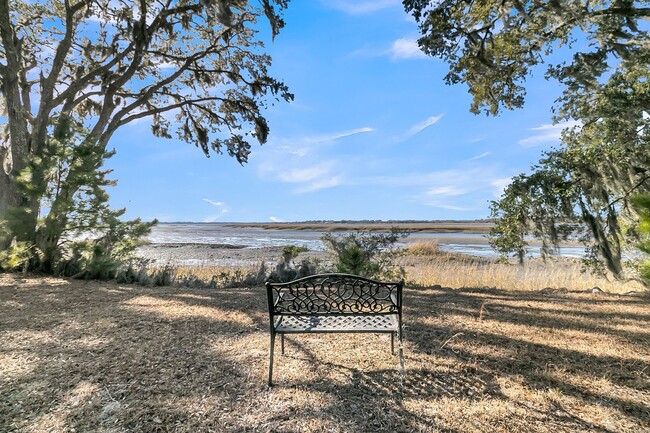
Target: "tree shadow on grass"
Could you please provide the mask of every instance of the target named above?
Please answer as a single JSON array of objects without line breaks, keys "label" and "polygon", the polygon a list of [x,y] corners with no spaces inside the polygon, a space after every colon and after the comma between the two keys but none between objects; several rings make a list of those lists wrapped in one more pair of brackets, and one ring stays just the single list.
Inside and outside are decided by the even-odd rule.
[{"label": "tree shadow on grass", "polygon": [[[88,287],[80,281],[60,288],[46,287],[48,296],[43,296],[44,290],[19,288],[0,290],[1,299],[11,299],[18,308],[1,310],[0,335],[0,356],[14,369],[0,376],[0,432],[25,431],[87,431],[108,432],[205,431],[222,428],[221,417],[213,411],[234,406],[250,386],[250,371],[231,356],[228,339],[257,331],[248,324],[218,313],[209,317],[212,300],[203,301],[202,309],[182,304],[165,305],[166,300],[157,297],[164,289],[125,288],[109,283],[97,283]],[[210,407],[202,408],[204,400]]]},{"label": "tree shadow on grass", "polygon": [[[531,390],[546,390],[575,398],[593,407],[608,408],[637,423],[640,429],[650,429],[650,351],[650,333],[644,323],[648,301],[643,298],[616,300],[596,298],[590,295],[543,296],[536,294],[473,289],[456,291],[442,290],[419,291],[407,297],[412,320],[408,324],[407,336],[414,352],[441,356],[459,363],[470,363],[495,376],[521,378],[525,387]],[[614,305],[619,311],[593,311],[594,306]],[[608,389],[598,389],[594,382],[603,382]],[[590,424],[590,429],[597,430],[605,427]],[[635,321],[637,326],[632,330],[628,329]]]},{"label": "tree shadow on grass", "polygon": [[[340,353],[333,356],[319,335],[290,340],[288,354],[275,360],[298,373],[287,380],[279,367],[276,388],[265,388],[268,359],[268,316],[264,289],[187,290],[183,289],[150,289],[112,284],[88,285],[75,282],[65,286],[23,290],[18,287],[0,291],[0,356],[15,363],[15,370],[0,377],[0,431],[95,431],[99,432],[310,431],[328,430],[358,433],[369,431],[523,432],[618,431],[589,421],[556,398],[545,406],[507,393],[503,381],[519,380],[521,388],[530,393],[556,392],[584,402],[586,406],[605,408],[636,422],[639,432],[649,428],[648,397],[648,342],[643,331],[616,326],[645,317],[640,299],[609,300],[490,291],[407,290],[405,294],[406,377],[400,376],[396,356],[371,359],[378,350],[387,350],[387,341],[353,335],[336,346]],[[581,333],[597,341],[626,342],[638,352],[631,354],[590,354],[570,340],[558,344],[551,335],[545,343],[538,335],[552,330]],[[564,380],[557,372],[609,381],[623,393],[599,392],[591,384]],[[356,345],[370,367],[361,369],[357,360],[343,362],[345,351]],[[592,301],[618,309],[589,310]]]}]

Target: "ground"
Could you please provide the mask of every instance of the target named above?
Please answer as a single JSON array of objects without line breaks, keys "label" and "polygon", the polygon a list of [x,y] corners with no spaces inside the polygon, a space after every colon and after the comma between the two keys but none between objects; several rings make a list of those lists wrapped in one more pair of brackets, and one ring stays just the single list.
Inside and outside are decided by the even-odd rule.
[{"label": "ground", "polygon": [[406,377],[400,378],[397,357],[390,354],[390,338],[385,335],[300,335],[287,337],[286,355],[276,354],[273,389],[266,386],[269,337],[264,288],[216,289],[152,288],[128,285],[0,274],[0,432],[214,432],[229,431],[320,432],[416,432],[650,432],[650,300],[645,296],[482,289],[406,288],[404,295]]}]

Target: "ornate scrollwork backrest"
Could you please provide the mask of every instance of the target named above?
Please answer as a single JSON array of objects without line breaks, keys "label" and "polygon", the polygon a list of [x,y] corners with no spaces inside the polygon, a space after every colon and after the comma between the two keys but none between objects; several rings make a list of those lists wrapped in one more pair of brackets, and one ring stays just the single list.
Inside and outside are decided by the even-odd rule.
[{"label": "ornate scrollwork backrest", "polygon": [[398,313],[400,308],[402,283],[381,282],[346,274],[320,274],[285,283],[267,283],[268,296],[272,315],[282,314],[289,315],[314,314],[329,314]]}]

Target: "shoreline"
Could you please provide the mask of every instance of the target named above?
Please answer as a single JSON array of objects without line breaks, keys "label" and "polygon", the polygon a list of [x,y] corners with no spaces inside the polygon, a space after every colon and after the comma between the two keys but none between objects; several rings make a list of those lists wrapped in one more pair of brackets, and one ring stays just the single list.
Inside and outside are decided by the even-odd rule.
[{"label": "shoreline", "polygon": [[347,223],[349,222],[296,223],[223,223],[224,227],[235,228],[257,228],[266,230],[291,231],[311,231],[330,232],[353,231],[389,231],[394,227],[398,229],[416,233],[420,232],[431,233],[464,233],[487,234],[494,225],[493,223],[475,222],[432,222],[410,223],[397,222],[393,223],[388,222],[374,223],[355,222]]},{"label": "shoreline", "polygon": [[[237,266],[258,265],[262,262],[269,264],[277,264],[282,258],[284,246],[247,247],[242,245],[198,243],[149,243],[136,248],[136,254],[139,258],[150,261],[156,265],[167,265],[194,266],[198,265],[225,266]],[[487,239],[480,237],[472,237],[416,238],[405,240],[403,249],[412,244],[430,239],[437,241],[441,251],[486,259],[496,259],[496,257],[488,257],[483,255],[462,252],[462,246],[481,246],[487,247]],[[310,250],[305,252],[301,252],[296,259],[296,263],[306,259],[326,260],[329,256],[326,251]],[[531,246],[536,246],[538,242],[531,242]]]}]

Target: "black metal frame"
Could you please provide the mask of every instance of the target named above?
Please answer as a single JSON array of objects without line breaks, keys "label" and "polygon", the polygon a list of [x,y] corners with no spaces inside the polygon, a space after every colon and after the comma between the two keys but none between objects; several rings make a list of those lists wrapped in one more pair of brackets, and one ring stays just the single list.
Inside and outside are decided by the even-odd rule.
[{"label": "black metal frame", "polygon": [[270,332],[270,355],[268,385],[272,387],[272,380],[275,338],[278,333],[281,337],[281,353],[284,354],[284,335],[288,333],[391,333],[391,353],[394,354],[394,340],[397,335],[400,367],[400,372],[404,372],[402,325],[402,300],[403,282],[382,282],[348,274],[330,273],[315,275],[284,283],[266,283],[269,312]]}]

